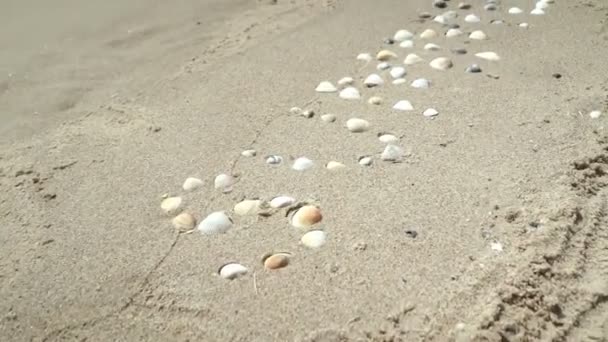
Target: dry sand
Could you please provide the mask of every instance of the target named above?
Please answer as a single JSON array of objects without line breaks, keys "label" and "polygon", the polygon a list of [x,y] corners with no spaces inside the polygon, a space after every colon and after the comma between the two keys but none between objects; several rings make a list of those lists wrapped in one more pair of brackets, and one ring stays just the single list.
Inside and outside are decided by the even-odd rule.
[{"label": "dry sand", "polygon": [[[440,24],[416,20],[420,11],[439,13],[428,1],[317,1],[189,0],[166,2],[148,0],[107,2],[7,0],[0,11],[0,135],[0,336],[2,341],[174,341],[451,341],[605,341],[608,337],[608,151],[604,116],[594,120],[586,114],[593,109],[608,111],[608,9],[602,0],[559,1],[541,17],[484,12],[481,1],[472,1],[489,41],[468,43],[469,54],[454,57],[455,68],[447,72],[431,70],[425,63],[408,69],[408,80],[424,76],[433,80],[433,88],[419,92],[405,85],[363,91],[364,95],[379,94],[389,102],[377,107],[313,93],[318,81],[349,76],[359,79],[375,69],[355,61],[357,53],[382,49],[382,39],[401,27],[417,32]],[[162,193],[181,194],[181,184],[187,176],[197,176],[207,183],[201,191],[184,195],[188,208],[200,219],[212,211],[230,209],[240,198],[286,194],[319,202],[325,216],[321,227],[328,232],[329,242],[319,250],[307,250],[298,244],[301,232],[290,227],[283,216],[237,218],[235,228],[220,236],[178,235],[158,207]],[[356,164],[356,157],[383,151],[374,134],[383,130],[402,136],[402,145],[412,152],[403,164],[377,162],[367,169]],[[267,166],[260,157],[269,153],[314,159],[318,167],[303,173]],[[259,257],[270,250],[294,252],[291,265],[274,273],[263,270]],[[234,260],[250,267],[250,274],[229,282],[215,275],[219,265]],[[497,51],[503,59],[497,63],[480,62],[485,74],[465,74],[463,69],[475,60],[472,51]],[[286,115],[292,105],[338,115],[334,124]],[[236,190],[226,196],[213,189],[213,178],[224,171],[241,174]],[[372,122],[372,134],[350,134],[343,126],[345,120],[356,115]],[[389,107],[400,98],[413,102],[417,112],[397,114]],[[331,174],[321,166],[330,159],[345,162],[348,170]],[[428,106],[440,111],[437,120],[426,120],[420,113]],[[259,150],[259,158],[239,158],[240,151],[251,147]],[[504,6],[517,5],[530,11],[530,1],[503,0]],[[507,25],[488,25],[489,19],[505,18]],[[527,30],[516,27],[522,17],[532,25]],[[424,58],[442,55],[416,48]],[[502,253],[490,249],[494,241],[504,245]],[[435,41],[442,46],[458,45],[441,38]],[[416,229],[417,238],[404,233]]]}]

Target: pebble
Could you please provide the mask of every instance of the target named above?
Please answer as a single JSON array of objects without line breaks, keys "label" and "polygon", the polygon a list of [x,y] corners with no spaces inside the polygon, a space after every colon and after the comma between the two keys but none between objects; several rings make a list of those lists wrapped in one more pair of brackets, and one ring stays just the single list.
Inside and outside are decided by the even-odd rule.
[{"label": "pebble", "polygon": [[441,0],[434,0],[433,2],[433,6],[437,8],[445,8],[447,7],[447,3],[445,1]]},{"label": "pebble", "polygon": [[242,156],[247,157],[255,157],[257,155],[257,151],[252,149],[248,150],[246,150],[241,153]]},{"label": "pebble", "polygon": [[402,159],[404,154],[403,149],[398,146],[392,144],[388,144],[385,148],[381,155],[381,159],[384,161],[398,162]]},{"label": "pebble", "polygon": [[262,201],[258,200],[246,199],[236,204],[233,209],[234,213],[239,216],[254,215],[258,213],[259,212]]},{"label": "pebble", "polygon": [[428,80],[423,78],[421,78],[414,80],[411,84],[411,86],[415,88],[424,89],[429,88],[430,84],[430,80],[429,82]]},{"label": "pebble", "polygon": [[509,14],[519,14],[523,13],[523,10],[517,7],[511,7],[508,11]]},{"label": "pebble", "polygon": [[214,184],[215,189],[220,190],[224,193],[228,193],[232,191],[233,189],[234,182],[234,178],[232,176],[225,174],[221,174],[215,177]]},{"label": "pebble", "polygon": [[477,57],[485,60],[492,61],[496,61],[500,60],[500,57],[494,52],[481,52],[474,55]]},{"label": "pebble", "polygon": [[456,28],[452,28],[447,31],[445,35],[448,38],[450,38],[458,36],[463,34],[464,33],[460,30]]},{"label": "pebble", "polygon": [[433,51],[437,51],[441,49],[442,48],[438,45],[433,43],[429,43],[424,46],[425,51],[426,50]]},{"label": "pebble", "polygon": [[454,54],[460,55],[467,54],[467,50],[464,48],[452,48],[451,51]]},{"label": "pebble", "polygon": [[295,203],[296,200],[292,197],[288,196],[279,196],[272,198],[269,204],[271,208],[282,208],[290,206]]},{"label": "pebble", "polygon": [[389,69],[392,66],[387,62],[382,62],[377,65],[377,69],[382,71],[383,70]]},{"label": "pebble", "polygon": [[389,50],[382,50],[377,53],[376,59],[380,61],[386,61],[397,57],[397,54]]},{"label": "pebble", "polygon": [[364,132],[368,130],[370,126],[369,122],[365,120],[357,118],[352,118],[347,121],[346,126],[350,132],[357,133],[359,133]]},{"label": "pebble", "polygon": [[204,183],[203,182],[203,181],[197,178],[192,177],[188,177],[184,182],[182,188],[186,191],[193,191],[198,189],[202,187]]},{"label": "pebble", "polygon": [[357,100],[361,97],[359,92],[356,88],[352,87],[346,87],[339,93],[339,97],[344,99],[351,100]]},{"label": "pebble", "polygon": [[287,253],[277,253],[275,254],[268,254],[263,257],[262,260],[265,268],[270,270],[274,270],[286,267],[289,263],[291,254]]},{"label": "pebble", "polygon": [[423,112],[423,116],[428,117],[434,117],[438,115],[439,113],[436,109],[432,108],[428,108]]},{"label": "pebble", "polygon": [[332,93],[337,91],[337,89],[331,82],[327,81],[323,81],[319,83],[320,84],[316,87],[315,91],[321,93]]},{"label": "pebble", "polygon": [[270,155],[265,158],[266,159],[266,163],[270,165],[278,165],[282,163],[283,162],[283,158],[281,156],[277,155]]},{"label": "pebble", "polygon": [[393,67],[390,71],[390,75],[394,78],[401,78],[406,75],[406,71],[405,68],[401,67]]},{"label": "pebble", "polygon": [[388,133],[379,133],[378,136],[379,141],[386,144],[396,143],[399,142],[399,138],[392,134]]},{"label": "pebble", "polygon": [[476,23],[480,22],[480,18],[477,16],[473,14],[470,14],[466,16],[464,20],[469,23]]},{"label": "pebble", "polygon": [[424,61],[424,59],[423,59],[417,55],[412,53],[407,55],[403,63],[406,65],[412,65]]},{"label": "pebble", "polygon": [[335,122],[337,118],[336,117],[334,114],[325,114],[321,116],[321,120],[325,122],[330,123]]},{"label": "pebble", "polygon": [[431,67],[437,70],[446,70],[452,67],[453,65],[452,61],[448,58],[444,57],[440,57],[433,59],[429,64]]},{"label": "pebble", "polygon": [[326,167],[328,170],[335,171],[341,170],[346,168],[347,167],[343,164],[339,162],[335,161],[331,161],[326,164]]},{"label": "pebble", "polygon": [[183,201],[181,197],[169,197],[164,199],[161,203],[161,208],[164,213],[168,215],[174,215],[178,213],[182,210],[182,207]]},{"label": "pebble", "polygon": [[354,79],[351,77],[343,77],[338,81],[338,85],[343,86],[345,86],[350,85],[354,83]]},{"label": "pebble", "polygon": [[368,99],[368,103],[371,104],[376,105],[380,105],[382,103],[383,99],[381,97],[377,96],[373,96]]},{"label": "pebble", "polygon": [[373,163],[373,159],[371,157],[367,156],[363,156],[359,158],[358,163],[363,166],[369,166]]},{"label": "pebble", "polygon": [[326,242],[327,236],[327,235],[324,231],[318,230],[314,230],[304,234],[301,238],[301,243],[305,246],[309,248],[313,248],[313,249],[322,247]]},{"label": "pebble", "polygon": [[364,84],[369,88],[370,88],[384,84],[384,82],[382,78],[377,74],[371,74],[364,80]]},{"label": "pebble", "polygon": [[190,214],[185,212],[178,215],[172,219],[172,224],[174,228],[180,232],[184,232],[192,230],[196,225],[196,219]]},{"label": "pebble", "polygon": [[400,100],[402,101],[398,101],[393,107],[393,109],[403,111],[410,111],[414,109],[411,103],[407,100]]},{"label": "pebble", "polygon": [[219,268],[218,273],[220,277],[225,279],[232,280],[244,275],[248,272],[248,269],[244,266],[240,264],[236,263],[227,263]]},{"label": "pebble", "polygon": [[394,40],[400,42],[407,40],[411,40],[414,36],[410,31],[403,29],[401,29],[396,32],[393,37]]},{"label": "pebble", "polygon": [[203,221],[202,220],[197,228],[201,234],[213,234],[224,233],[228,231],[232,226],[232,219],[223,211],[218,211],[212,213],[206,217]]},{"label": "pebble", "polygon": [[298,171],[305,171],[310,169],[314,166],[314,162],[311,160],[305,157],[300,157],[295,160],[292,166],[292,169]]},{"label": "pebble", "polygon": [[429,39],[437,37],[437,33],[433,30],[431,29],[427,29],[420,34],[420,38],[425,39]]},{"label": "pebble", "polygon": [[471,65],[465,69],[465,72],[470,73],[480,73],[482,71],[479,65],[475,64],[473,64]]},{"label": "pebble", "polygon": [[359,60],[367,62],[371,61],[373,59],[371,55],[372,54],[366,53],[359,53],[361,54],[357,55],[356,59]]},{"label": "pebble", "polygon": [[539,8],[537,8],[533,9],[530,13],[532,15],[543,15],[545,14],[544,10]]},{"label": "pebble", "polygon": [[469,36],[470,39],[479,40],[483,40],[487,39],[487,35],[482,31],[481,30],[477,30],[472,32],[471,33]]},{"label": "pebble", "polygon": [[602,113],[601,112],[601,111],[596,110],[589,112],[589,116],[594,119],[596,119],[600,117]]},{"label": "pebble", "polygon": [[406,80],[403,78],[398,78],[392,81],[393,86],[394,85],[398,85],[406,83]]},{"label": "pebble", "polygon": [[308,228],[320,222],[323,217],[320,209],[313,205],[305,205],[296,209],[290,221],[292,226],[296,228]]},{"label": "pebble", "polygon": [[404,40],[398,45],[402,48],[413,48],[414,46],[414,42],[411,40]]},{"label": "pebble", "polygon": [[466,10],[471,8],[472,6],[470,4],[466,3],[459,3],[458,8],[462,10]]}]

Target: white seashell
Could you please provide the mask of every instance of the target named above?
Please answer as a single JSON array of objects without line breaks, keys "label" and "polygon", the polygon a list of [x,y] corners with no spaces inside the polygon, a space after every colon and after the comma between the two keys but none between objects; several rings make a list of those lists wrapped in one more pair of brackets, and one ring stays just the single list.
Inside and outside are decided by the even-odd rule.
[{"label": "white seashell", "polygon": [[596,119],[600,117],[602,113],[600,112],[602,111],[594,110],[596,111],[591,111],[589,114],[590,117],[594,119]]},{"label": "white seashell", "polygon": [[373,163],[373,159],[371,157],[365,156],[359,159],[358,163],[363,166],[369,166]]},{"label": "white seashell", "polygon": [[451,10],[442,14],[443,17],[448,20],[452,20],[457,18],[458,16],[458,12]]},{"label": "white seashell", "polygon": [[427,29],[420,34],[420,38],[425,39],[429,39],[437,37],[437,33],[433,30],[431,29]]},{"label": "white seashell", "polygon": [[384,82],[382,78],[377,74],[370,74],[364,81],[364,83],[366,86],[371,88],[372,87],[378,86],[384,84]]},{"label": "white seashell", "polygon": [[270,165],[278,165],[282,163],[283,162],[283,158],[281,156],[277,155],[271,155],[266,157],[266,163]]},{"label": "white seashell", "polygon": [[545,10],[543,9],[547,9],[549,6],[549,4],[543,1],[539,1],[535,4],[535,8]]},{"label": "white seashell", "polygon": [[487,36],[483,31],[479,30],[475,30],[477,31],[473,31],[469,36],[470,39],[479,40],[483,40],[487,39]]},{"label": "white seashell", "polygon": [[368,102],[369,104],[378,105],[380,105],[382,103],[383,99],[381,97],[377,96],[374,96],[370,98],[369,97]]},{"label": "white seashell", "polygon": [[447,18],[446,18],[442,15],[438,15],[433,18],[433,21],[437,22],[441,24],[446,24],[447,22]]},{"label": "white seashell", "polygon": [[253,215],[258,213],[260,209],[260,206],[262,202],[259,200],[243,200],[235,205],[233,210],[236,215],[240,216]]},{"label": "white seashell", "polygon": [[347,167],[343,164],[339,162],[335,161],[331,161],[327,163],[326,168],[333,171],[336,170],[341,170],[346,168]]},{"label": "white seashell", "polygon": [[178,213],[182,210],[182,207],[183,201],[181,197],[169,197],[164,199],[161,203],[161,208],[164,213],[168,215],[174,215]]},{"label": "white seashell", "polygon": [[508,11],[509,14],[519,14],[523,13],[523,10],[517,7],[511,7]]},{"label": "white seashell", "polygon": [[532,15],[543,15],[545,14],[544,10],[539,8],[537,8],[533,9],[530,13]]},{"label": "white seashell", "polygon": [[203,181],[197,178],[192,177],[188,177],[184,182],[182,188],[186,191],[193,191],[198,189],[204,185]]},{"label": "white seashell", "polygon": [[192,230],[195,226],[196,224],[196,220],[191,214],[184,212],[172,219],[172,223],[175,229],[179,231],[180,232],[184,232]]},{"label": "white seashell", "polygon": [[424,61],[424,59],[423,59],[417,55],[412,53],[407,55],[403,63],[406,65],[412,65]]},{"label": "white seashell", "polygon": [[390,68],[391,66],[390,64],[386,62],[382,62],[377,65],[377,69],[380,70],[385,70]]},{"label": "white seashell", "polygon": [[351,77],[343,77],[338,81],[338,85],[343,86],[350,85],[354,83],[354,79]]},{"label": "white seashell", "polygon": [[271,208],[282,208],[290,206],[295,203],[296,199],[288,196],[278,196],[271,199],[271,200],[269,204]]},{"label": "white seashell", "polygon": [[502,252],[503,250],[503,245],[499,242],[492,242],[491,245],[491,249],[498,252]]},{"label": "white seashell", "polygon": [[425,51],[426,50],[433,51],[437,51],[441,49],[442,48],[438,45],[433,43],[429,43],[424,46]]},{"label": "white seashell", "polygon": [[334,114],[323,114],[325,115],[321,115],[321,120],[328,123],[335,122],[337,118],[336,117]]},{"label": "white seashell", "polygon": [[258,151],[250,149],[252,150],[246,150],[241,153],[242,156],[247,157],[255,157],[257,154],[257,152]]},{"label": "white seashell", "polygon": [[244,266],[240,264],[236,263],[229,263],[224,265],[218,270],[218,275],[219,273],[220,277],[225,279],[232,280],[244,275],[248,272],[248,269]]},{"label": "white seashell", "polygon": [[361,97],[359,92],[356,88],[352,87],[348,87],[339,92],[339,97],[341,98],[349,100],[357,100]]},{"label": "white seashell", "polygon": [[295,211],[295,212],[291,218],[291,225],[296,228],[307,228],[312,226],[318,223],[322,220],[322,215],[321,210],[317,207],[313,205],[304,205]]},{"label": "white seashell", "polygon": [[378,139],[383,143],[390,144],[399,142],[399,138],[392,134],[390,134],[386,133],[379,136]]},{"label": "white seashell", "polygon": [[453,65],[452,61],[448,58],[444,57],[439,57],[434,59],[428,64],[433,68],[439,70],[446,70],[452,67]]},{"label": "white seashell", "polygon": [[424,116],[427,117],[433,117],[438,115],[439,113],[436,109],[432,108],[427,108],[423,113]]},{"label": "white seashell", "polygon": [[394,78],[401,78],[406,75],[406,71],[405,68],[401,67],[393,67],[390,71],[390,75]]},{"label": "white seashell", "polygon": [[301,243],[305,246],[311,248],[317,248],[321,247],[326,243],[327,235],[324,231],[317,230],[313,230],[303,235],[301,239]]},{"label": "white seashell", "polygon": [[221,190],[222,192],[227,193],[232,191],[234,183],[234,179],[232,176],[225,174],[221,174],[215,177],[214,185],[215,189]]},{"label": "white seashell", "polygon": [[319,83],[320,84],[316,87],[315,91],[321,93],[332,93],[337,91],[337,89],[331,82],[327,81],[323,81]]},{"label": "white seashell", "polygon": [[402,48],[413,48],[414,46],[414,42],[411,40],[404,40],[398,45]]},{"label": "white seashell", "polygon": [[448,30],[445,35],[448,38],[450,38],[458,36],[463,34],[464,33],[460,30],[455,28],[452,28]]},{"label": "white seashell", "polygon": [[477,16],[473,14],[470,14],[465,17],[464,21],[470,23],[476,23],[480,22],[480,18]]},{"label": "white seashell", "polygon": [[386,61],[397,57],[397,54],[389,50],[382,50],[377,53],[376,59],[380,61]]},{"label": "white seashell", "polygon": [[396,162],[400,161],[403,157],[404,153],[402,149],[402,148],[392,144],[388,144],[385,148],[381,155],[381,159],[384,161],[391,161]]},{"label": "white seashell", "polygon": [[423,78],[421,78],[414,80],[411,84],[411,86],[415,88],[424,89],[429,88],[430,84],[430,80],[429,82],[428,80]]},{"label": "white seashell", "polygon": [[529,24],[525,22],[523,22],[519,24],[519,27],[524,28],[528,28],[529,26]]},{"label": "white seashell", "polygon": [[230,217],[228,217],[224,211],[218,211],[212,213],[206,217],[203,221],[201,221],[198,227],[199,232],[203,234],[209,234],[224,233],[228,231],[232,226],[232,221]]},{"label": "white seashell", "polygon": [[398,30],[394,35],[393,39],[396,41],[401,42],[403,41],[412,39],[414,35],[409,31],[404,29],[400,29],[402,30]]},{"label": "white seashell", "polygon": [[494,52],[481,52],[474,55],[477,57],[485,60],[492,61],[496,61],[500,60],[500,57]]},{"label": "white seashell", "polygon": [[410,111],[414,109],[411,103],[407,100],[400,100],[402,101],[398,101],[393,107],[393,109],[403,111]]},{"label": "white seashell", "polygon": [[357,118],[352,118],[347,121],[346,125],[349,131],[356,133],[364,132],[368,130],[370,126],[369,122],[365,120]]},{"label": "white seashell", "polygon": [[371,55],[372,54],[366,53],[361,53],[355,58],[358,60],[364,61],[367,62],[371,61],[373,59]]},{"label": "white seashell", "polygon": [[313,161],[305,157],[300,157],[295,160],[291,168],[297,171],[304,171],[309,169],[313,167],[314,165]]},{"label": "white seashell", "polygon": [[404,78],[398,78],[394,80],[393,79],[392,84],[397,85],[403,84],[407,82],[406,81]]}]

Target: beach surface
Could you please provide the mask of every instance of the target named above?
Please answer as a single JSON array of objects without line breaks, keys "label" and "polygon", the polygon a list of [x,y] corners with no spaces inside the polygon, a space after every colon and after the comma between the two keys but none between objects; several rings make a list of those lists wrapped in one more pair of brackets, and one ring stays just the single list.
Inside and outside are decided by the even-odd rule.
[{"label": "beach surface", "polygon": [[[462,10],[454,0],[441,10],[426,0],[285,0],[78,1],[5,0],[0,17],[0,341],[603,341],[608,339],[608,121],[608,6],[603,0],[554,1],[544,15],[532,16],[533,1],[503,0],[497,11],[484,11],[484,1],[470,1],[471,9]],[[235,216],[232,208],[243,199],[269,199],[283,194],[319,206],[324,217],[314,228],[328,233],[325,245],[310,249],[299,242],[306,230],[292,227],[284,209],[267,215]],[[160,206],[164,195],[182,197],[184,206],[199,222],[214,211],[226,211],[235,222],[224,234],[179,233]],[[356,60],[359,53],[375,54],[384,48],[399,54],[388,63],[399,66],[408,53],[416,52],[426,62],[406,67],[406,84],[392,85],[389,72],[376,70],[377,61]],[[456,10],[461,31],[483,30],[489,39],[445,38],[447,27],[418,15],[424,11],[436,15]],[[314,91],[320,81],[336,82],[346,76],[352,77],[363,98],[353,101]],[[396,135],[405,154],[398,163],[380,160],[385,145],[377,136],[386,133]],[[279,252],[290,253],[289,265],[277,270],[264,269],[262,256]],[[383,42],[401,28],[416,34],[413,49]],[[218,269],[231,261],[247,266],[247,273],[230,281],[219,276]],[[237,177],[232,192],[215,190],[214,177],[224,173]],[[424,50],[419,34],[430,27],[440,35],[428,41],[441,46],[438,51]],[[352,133],[344,125],[351,118],[363,118],[371,124],[368,132]],[[453,60],[453,68],[441,72],[428,66],[431,59],[444,56]],[[292,160],[304,156],[315,162],[311,169],[301,172],[291,169]],[[386,84],[367,89],[361,83],[371,72],[381,74]],[[202,179],[203,187],[187,193],[181,187],[187,177]],[[421,76],[432,81],[429,89],[414,89],[409,83]],[[414,111],[395,111],[392,104],[407,99],[414,105]],[[492,63],[474,55],[486,51],[496,52],[501,59]],[[268,155],[281,155],[285,161],[276,167],[265,163]],[[311,118],[289,113],[292,107],[315,111]],[[331,172],[324,166],[331,161],[343,162],[345,169]],[[462,20],[470,12],[480,16],[480,24]],[[421,113],[433,107],[440,113],[431,120]],[[464,72],[474,62],[482,68],[481,74]],[[367,104],[370,96],[383,97],[382,105]],[[373,157],[370,167],[358,163],[364,155]],[[336,122],[321,121],[320,116],[334,113]],[[513,5],[524,9],[522,14],[507,14]],[[257,150],[254,157],[241,156],[242,150]],[[452,54],[453,48],[466,48],[467,54]]]}]

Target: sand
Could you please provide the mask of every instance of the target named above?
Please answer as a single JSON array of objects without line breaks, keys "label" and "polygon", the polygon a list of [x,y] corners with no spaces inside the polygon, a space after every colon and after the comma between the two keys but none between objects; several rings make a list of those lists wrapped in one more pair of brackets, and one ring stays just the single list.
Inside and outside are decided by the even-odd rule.
[{"label": "sand", "polygon": [[[608,111],[608,64],[608,9],[601,0],[559,1],[542,17],[483,12],[481,1],[471,1],[490,40],[466,44],[469,54],[453,56],[454,69],[443,72],[430,69],[426,63],[408,68],[407,80],[426,76],[434,83],[427,91],[402,85],[362,91],[365,97],[379,94],[388,102],[379,107],[313,92],[319,82],[351,76],[360,81],[375,69],[355,60],[356,54],[381,50],[383,39],[403,27],[417,33],[440,24],[417,20],[417,12],[434,10],[430,1],[259,1],[233,0],[162,2],[148,0],[87,3],[65,0],[53,2],[8,0],[0,14],[0,134],[0,334],[2,341],[139,341],[533,341],[600,341],[608,338],[608,237],[607,226],[608,142],[604,117],[590,119],[590,110]],[[182,194],[181,184],[190,175],[206,181],[203,190],[182,195],[189,209],[200,220],[213,211],[230,209],[242,198],[289,195],[321,205],[329,243],[316,251],[297,244],[302,232],[289,226],[284,216],[238,218],[234,229],[222,235],[177,234],[159,207],[162,194]],[[366,169],[355,162],[362,155],[379,155],[383,149],[374,132],[393,132],[410,154],[403,163],[376,162]],[[266,165],[260,156],[273,154],[314,159],[316,167],[305,172]],[[272,272],[262,269],[261,256],[274,250],[294,253],[289,267]],[[246,276],[230,281],[217,277],[217,268],[233,260],[251,268]],[[241,175],[234,191],[226,195],[213,189],[213,178],[222,172]],[[371,121],[373,134],[349,134],[343,123],[353,116]],[[288,115],[293,105],[313,109],[317,114],[312,120]],[[475,51],[497,51],[501,62],[483,62],[473,56]],[[417,110],[411,113],[389,109],[402,98],[411,101]],[[332,159],[348,165],[345,171],[330,173],[321,166]],[[430,106],[441,113],[435,120],[424,119],[421,112]],[[416,52],[426,59],[448,53],[423,51],[418,43]],[[335,123],[323,123],[318,116],[329,112],[338,116]],[[258,149],[260,158],[239,157],[241,150]],[[472,62],[483,68],[482,74],[463,73]],[[507,25],[489,25],[487,20],[502,17]],[[507,1],[529,11],[528,1]],[[457,46],[441,37],[436,42],[444,47]],[[524,16],[531,28],[516,27]],[[491,249],[498,242],[503,252]]]}]

